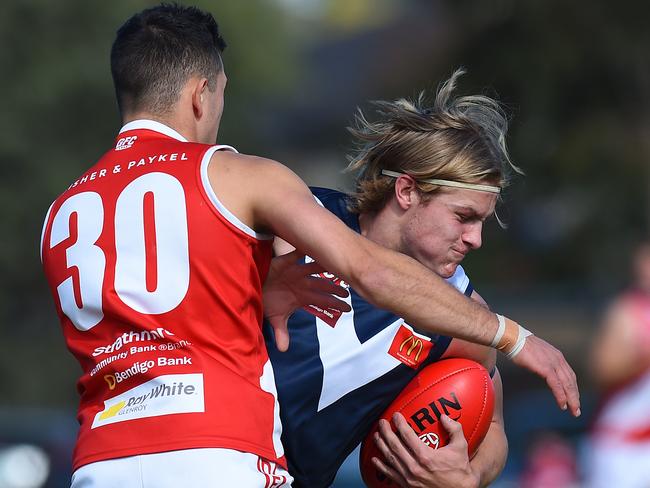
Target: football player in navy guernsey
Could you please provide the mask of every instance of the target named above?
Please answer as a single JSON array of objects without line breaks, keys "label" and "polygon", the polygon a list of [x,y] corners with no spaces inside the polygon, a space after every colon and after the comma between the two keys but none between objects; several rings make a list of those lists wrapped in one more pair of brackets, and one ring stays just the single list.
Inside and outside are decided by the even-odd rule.
[{"label": "football player in navy guernsey", "polygon": [[[364,437],[375,420],[422,367],[445,357],[464,357],[480,361],[492,374],[496,396],[494,416],[488,434],[471,461],[460,425],[444,415],[441,420],[452,436],[449,445],[434,451],[423,444],[401,416],[394,419],[399,434],[394,434],[384,420],[377,443],[387,462],[374,463],[383,473],[403,486],[432,486],[475,487],[490,484],[503,468],[507,454],[507,441],[503,426],[501,381],[496,366],[496,349],[419,331],[397,316],[372,305],[336,276],[323,274],[349,290],[350,312],[341,312],[310,307],[297,311],[289,320],[291,341],[287,353],[277,352],[270,327],[264,329],[278,389],[283,430],[282,438],[295,487],[325,488],[331,484],[342,462]],[[378,120],[371,122],[359,110],[355,127],[350,129],[358,146],[348,169],[357,173],[355,192],[349,195],[331,189],[312,188],[315,199],[355,231],[388,248],[407,254],[444,278],[460,292],[484,304],[460,264],[467,253],[480,247],[483,223],[493,214],[501,190],[518,169],[510,162],[505,143],[507,119],[497,102],[487,96],[453,96],[460,69],[439,89],[432,107],[425,109],[423,94],[415,101],[377,102]],[[277,254],[289,252],[292,248],[280,241],[276,245]]]}]

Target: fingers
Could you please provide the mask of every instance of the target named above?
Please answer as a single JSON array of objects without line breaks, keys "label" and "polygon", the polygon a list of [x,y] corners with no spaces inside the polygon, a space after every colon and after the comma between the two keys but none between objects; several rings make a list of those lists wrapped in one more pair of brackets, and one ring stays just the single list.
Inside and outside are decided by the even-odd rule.
[{"label": "fingers", "polygon": [[563,387],[569,411],[576,417],[580,416],[581,412],[580,407],[580,396],[575,373],[562,356],[562,360],[559,365],[558,370],[558,376]]},{"label": "fingers", "polygon": [[339,285],[336,284],[327,279],[310,277],[309,280],[308,285],[310,289],[319,291],[324,293],[333,294],[343,298],[347,297],[349,294],[348,290]]},{"label": "fingers", "polygon": [[401,486],[407,486],[407,482],[397,471],[393,469],[376,457],[372,457],[371,460],[373,464],[383,475],[399,484]]},{"label": "fingers", "polygon": [[465,440],[461,424],[448,416],[443,414],[440,418],[440,422],[445,429],[449,435],[450,440],[449,444],[456,443],[460,440],[463,441]]},{"label": "fingers", "polygon": [[581,415],[580,408],[579,390],[575,373],[569,365],[561,352],[552,346],[548,345],[552,352],[551,366],[549,375],[547,378],[547,383],[553,392],[557,402],[561,409],[566,411],[567,407],[574,417]]},{"label": "fingers", "polygon": [[301,268],[304,273],[309,275],[313,274],[317,274],[325,272],[325,270],[318,262],[314,261],[313,261],[309,263],[301,264]]},{"label": "fingers", "polygon": [[281,352],[286,352],[289,346],[289,334],[287,324],[287,317],[279,318],[281,317],[269,317],[268,319],[270,323],[274,330],[275,341],[277,349]]},{"label": "fingers", "polygon": [[324,294],[308,291],[304,291],[300,297],[300,301],[303,303],[316,306],[323,309],[334,309],[343,312],[348,312],[351,310],[351,306],[344,301],[340,300],[333,296],[328,294]]},{"label": "fingers", "polygon": [[294,250],[286,254],[274,257],[272,262],[275,266],[284,267],[288,266],[293,263],[294,263],[303,257],[304,253],[294,249]]},{"label": "fingers", "polygon": [[423,448],[429,449],[420,439],[413,429],[408,423],[402,414],[396,411],[392,418],[393,424],[396,428],[399,436],[406,446],[411,452],[416,453]]},{"label": "fingers", "polygon": [[535,336],[529,336],[520,354],[512,360],[517,364],[527,368],[544,378],[547,384],[555,398],[558,405],[562,410],[568,409],[576,417],[581,414],[580,405],[579,391],[575,374],[560,351],[543,340]]},{"label": "fingers", "polygon": [[295,266],[291,271],[294,280],[298,280],[300,276],[308,279],[305,285],[311,289],[320,291],[324,293],[332,294],[344,298],[348,296],[349,292],[341,286],[325,278],[316,277],[311,275],[316,275],[324,271],[323,267],[316,262],[304,264],[300,264],[296,262],[299,258],[305,256],[297,251],[293,252],[281,257],[283,258],[293,256],[283,267],[288,267],[292,262]]},{"label": "fingers", "polygon": [[380,419],[378,426],[378,431],[375,435],[375,441],[379,450],[389,465],[394,469],[403,477],[405,477],[404,465],[412,458],[400,439],[392,430],[388,420]]},{"label": "fingers", "polygon": [[557,405],[563,410],[567,410],[567,398],[562,383],[554,369],[546,377],[546,382],[552,393],[555,398]]}]

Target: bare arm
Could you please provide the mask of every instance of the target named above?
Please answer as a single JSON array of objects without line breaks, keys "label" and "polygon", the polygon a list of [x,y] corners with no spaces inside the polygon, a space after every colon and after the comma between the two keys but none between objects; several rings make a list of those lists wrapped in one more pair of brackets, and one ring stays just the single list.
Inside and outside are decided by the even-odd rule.
[{"label": "bare arm", "polygon": [[[425,330],[451,336],[486,345],[490,344],[495,335],[498,325],[495,315],[458,292],[439,277],[409,257],[389,250],[366,239],[349,229],[339,219],[316,203],[306,185],[292,172],[278,163],[266,159],[216,151],[208,171],[211,184],[223,204],[240,219],[256,230],[270,232],[283,238],[302,252],[311,256],[326,269],[348,281],[360,295],[372,304],[392,311],[412,324]],[[514,362],[532,370],[546,379],[560,405],[569,405],[574,413],[579,409],[579,401],[575,376],[559,351],[537,337],[531,336]]]},{"label": "bare arm", "polygon": [[494,411],[492,421],[486,436],[480,445],[476,453],[470,462],[472,470],[477,476],[479,481],[478,486],[487,486],[497,478],[503,469],[507,460],[508,448],[508,443],[504,428],[503,413],[503,388],[501,378],[497,369],[492,379],[495,392],[495,400]]},{"label": "bare arm", "polygon": [[[470,463],[471,468],[477,477],[478,486],[487,486],[496,479],[503,469],[507,460],[508,444],[504,428],[503,409],[503,386],[499,372],[496,368],[496,353],[494,349],[460,340],[454,339],[442,358],[451,357],[462,357],[475,360],[480,363],[489,371],[495,370],[492,378],[495,395],[495,402],[492,420],[488,432]],[[471,296],[473,300],[487,308],[489,308],[484,299],[474,290]]]},{"label": "bare arm", "polygon": [[[596,337],[591,353],[592,370],[596,381],[602,389],[608,389],[619,385],[636,376],[647,368],[650,363],[650,358],[641,350],[637,336],[633,313],[624,302],[618,302],[611,306],[606,313],[604,321]],[[624,355],[621,351],[625,351]]]},{"label": "bare arm", "polygon": [[[209,170],[210,180],[216,193],[227,208],[254,229],[280,236],[301,252],[309,255],[329,271],[345,279],[369,302],[381,308],[390,309],[416,326],[483,344],[489,344],[496,333],[497,321],[494,315],[460,294],[436,275],[409,257],[389,250],[366,239],[351,230],[335,216],[317,204],[308,188],[294,173],[278,163],[266,159],[223,152],[216,152]],[[215,165],[214,158],[220,158]]]}]

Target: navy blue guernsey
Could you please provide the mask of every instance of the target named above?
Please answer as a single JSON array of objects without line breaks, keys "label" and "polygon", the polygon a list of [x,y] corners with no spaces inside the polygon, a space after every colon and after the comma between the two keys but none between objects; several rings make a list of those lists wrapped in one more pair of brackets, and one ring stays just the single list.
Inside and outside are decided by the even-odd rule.
[{"label": "navy blue guernsey", "polygon": [[[289,319],[290,345],[288,351],[281,354],[276,348],[271,327],[265,322],[264,332],[277,386],[283,430],[282,440],[295,487],[319,488],[330,486],[343,461],[365,436],[372,424],[421,368],[439,359],[448,348],[451,338],[422,332],[408,325],[398,316],[369,304],[349,286],[351,312],[338,314],[318,309],[298,310]],[[336,215],[352,229],[359,233],[358,216],[348,211],[345,194],[330,189],[312,188],[312,193],[322,205]],[[460,265],[455,275],[448,280],[462,292],[469,296],[473,289]],[[336,276],[325,275],[337,282]]]}]

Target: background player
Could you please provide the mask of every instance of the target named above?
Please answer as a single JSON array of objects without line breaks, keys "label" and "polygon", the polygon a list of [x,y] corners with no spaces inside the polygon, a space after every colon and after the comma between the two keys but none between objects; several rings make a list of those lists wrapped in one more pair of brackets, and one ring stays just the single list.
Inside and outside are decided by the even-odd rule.
[{"label": "background player", "polygon": [[[296,486],[328,487],[344,459],[362,439],[372,423],[422,367],[444,357],[467,357],[481,362],[493,375],[497,400],[491,429],[471,463],[459,424],[447,418],[442,423],[451,430],[452,443],[436,452],[426,447],[402,418],[396,419],[401,437],[392,434],[387,424],[382,426],[381,448],[394,465],[378,464],[387,475],[406,486],[460,486],[485,486],[495,479],[505,464],[507,448],[502,415],[502,389],[494,350],[447,337],[428,334],[405,323],[400,317],[370,305],[351,288],[348,300],[353,310],[344,314],[308,307],[294,314],[289,323],[292,339],[288,352],[280,355],[273,345],[273,337],[269,328],[266,337],[277,380],[284,432],[283,440]],[[499,190],[507,184],[512,169],[505,143],[507,120],[495,100],[482,96],[454,97],[453,90],[462,71],[458,70],[439,90],[432,108],[424,108],[422,97],[415,104],[405,100],[378,103],[379,118],[371,123],[360,113],[353,131],[359,149],[349,168],[358,172],[355,194],[348,196],[335,190],[311,189],[319,202],[357,232],[382,245],[417,259],[466,295],[485,305],[459,264],[468,252],[480,248],[483,222],[494,213]]]},{"label": "background player", "polygon": [[[216,486],[280,486],[291,481],[284,467],[273,375],[261,332],[262,301],[261,290],[271,259],[271,234],[279,235],[349,282],[371,303],[394,310],[413,324],[491,345],[499,329],[496,316],[449,288],[442,280],[413,260],[363,239],[318,205],[303,182],[283,166],[270,160],[239,154],[228,146],[214,146],[221,118],[226,78],[220,54],[225,45],[212,16],[194,8],[163,4],[134,15],[119,30],[111,52],[111,67],[123,125],[113,148],[57,198],[48,211],[42,235],[42,260],[69,348],[81,363],[79,434],[74,456],[73,486],[130,486],[136,478],[145,486],[206,486],[211,479]],[[514,361],[544,376],[559,402],[577,413],[579,405],[575,376],[559,351],[510,322],[500,346],[506,351],[523,348]],[[279,348],[285,348],[288,340],[280,311],[273,312]],[[289,308],[295,304],[290,287],[286,287],[292,299],[284,302]]]},{"label": "background player", "polygon": [[633,262],[633,284],[630,289],[615,299],[606,312],[605,319],[593,345],[592,358],[593,376],[603,392],[603,404],[594,424],[592,435],[592,456],[588,471],[588,486],[595,488],[617,486],[626,488],[647,487],[650,479],[650,391],[650,244],[646,241],[635,250]]}]

